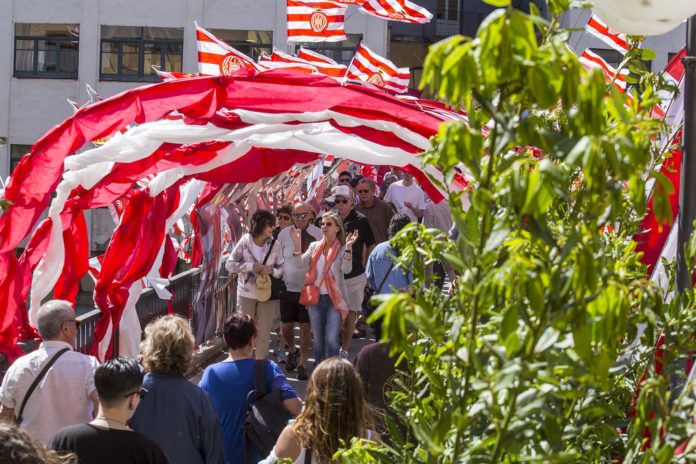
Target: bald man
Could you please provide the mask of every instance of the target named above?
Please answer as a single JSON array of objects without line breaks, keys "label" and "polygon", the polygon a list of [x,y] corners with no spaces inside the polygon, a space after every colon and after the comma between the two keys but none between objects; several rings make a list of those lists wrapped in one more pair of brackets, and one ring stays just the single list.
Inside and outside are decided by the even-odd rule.
[{"label": "bald man", "polygon": [[[306,307],[299,303],[299,296],[305,280],[306,269],[297,267],[293,258],[294,246],[290,231],[296,228],[301,230],[301,246],[302,252],[306,251],[311,242],[322,240],[322,230],[312,224],[315,217],[314,211],[305,201],[295,204],[293,215],[294,226],[286,227],[279,233],[278,238],[284,258],[283,271],[283,279],[287,288],[286,298],[280,300],[280,308],[283,336],[288,345],[288,360],[285,368],[289,372],[297,368],[297,380],[304,380],[308,378],[306,364],[311,342],[311,333],[309,316]],[[295,324],[299,324],[300,330],[300,347],[299,352],[295,345],[294,330]]]}]

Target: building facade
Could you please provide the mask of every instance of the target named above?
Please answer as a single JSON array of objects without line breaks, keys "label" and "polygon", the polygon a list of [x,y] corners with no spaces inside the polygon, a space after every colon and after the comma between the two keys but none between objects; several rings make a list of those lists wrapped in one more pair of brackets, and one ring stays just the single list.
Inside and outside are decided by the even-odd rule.
[{"label": "building facade", "polygon": [[[282,0],[61,0],[0,0],[0,136],[5,145],[0,148],[0,177],[5,180],[21,156],[50,128],[72,114],[73,110],[66,99],[82,104],[89,100],[85,85],[90,85],[101,97],[108,97],[134,87],[159,80],[152,69],[153,64],[166,71],[197,72],[197,53],[194,21],[246,53],[256,56],[275,47],[284,51],[292,51],[287,42],[286,3]],[[387,21],[360,13],[351,6],[345,25],[348,41],[329,44],[308,44],[316,50],[344,61],[350,60],[359,41],[364,40],[372,50],[385,56],[387,52]]]}]

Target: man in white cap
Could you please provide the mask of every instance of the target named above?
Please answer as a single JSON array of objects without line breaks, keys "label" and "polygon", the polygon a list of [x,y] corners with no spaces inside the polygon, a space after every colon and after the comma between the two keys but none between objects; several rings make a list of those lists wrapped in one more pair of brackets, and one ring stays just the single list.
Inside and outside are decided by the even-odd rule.
[{"label": "man in white cap", "polygon": [[375,244],[374,236],[367,217],[355,210],[353,191],[347,185],[336,185],[332,191],[332,196],[329,200],[334,203],[334,208],[339,214],[343,220],[346,235],[358,230],[358,238],[352,249],[352,271],[344,276],[347,288],[348,294],[343,296],[350,311],[343,323],[341,334],[341,341],[342,347],[339,353],[341,357],[346,357],[355,329],[357,314],[361,312],[365,286],[367,282],[365,274],[365,265],[367,258]]}]

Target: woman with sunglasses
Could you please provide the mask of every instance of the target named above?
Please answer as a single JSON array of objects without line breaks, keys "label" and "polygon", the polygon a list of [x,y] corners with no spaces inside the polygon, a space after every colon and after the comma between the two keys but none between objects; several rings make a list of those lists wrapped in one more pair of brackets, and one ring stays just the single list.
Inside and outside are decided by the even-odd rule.
[{"label": "woman with sunglasses", "polygon": [[[59,452],[75,453],[81,464],[105,464],[138,463],[167,464],[169,461],[160,446],[149,438],[132,430],[127,423],[147,392],[142,386],[143,378],[145,373],[139,363],[133,358],[119,357],[107,361],[96,369],[94,381],[99,398],[99,408],[97,417],[89,423],[75,425],[61,429],[50,439],[49,446]],[[60,397],[53,400],[60,401]]]},{"label": "woman with sunglasses", "polygon": [[291,234],[295,249],[293,256],[298,266],[308,268],[305,279],[306,284],[318,287],[320,296],[316,304],[310,304],[308,308],[313,337],[313,350],[316,366],[325,358],[339,355],[340,345],[340,334],[342,321],[347,317],[348,309],[345,300],[347,293],[344,276],[352,270],[352,246],[358,238],[357,230],[346,238],[341,217],[337,212],[332,211],[322,214],[321,228],[323,236],[321,241],[311,243],[306,252],[301,253],[301,233],[299,229],[294,229]]},{"label": "woman with sunglasses", "polygon": [[130,428],[147,436],[159,444],[167,455],[171,464],[220,464],[225,463],[220,422],[207,393],[184,377],[191,364],[194,350],[194,338],[188,321],[177,315],[167,315],[152,322],[145,329],[145,339],[141,345],[142,364],[148,372],[144,377],[143,387],[148,390],[148,395],[142,400],[130,422]]},{"label": "woman with sunglasses", "polygon": [[[283,333],[281,329],[281,316],[280,306],[282,306],[282,302],[279,302],[279,309],[273,322],[273,330],[277,336],[273,349],[279,363],[286,363],[288,360],[288,353],[290,342],[283,337]],[[293,224],[293,205],[290,203],[285,203],[276,211],[277,225],[273,231],[273,238],[278,241],[280,246],[283,242],[280,238],[280,232]]]}]

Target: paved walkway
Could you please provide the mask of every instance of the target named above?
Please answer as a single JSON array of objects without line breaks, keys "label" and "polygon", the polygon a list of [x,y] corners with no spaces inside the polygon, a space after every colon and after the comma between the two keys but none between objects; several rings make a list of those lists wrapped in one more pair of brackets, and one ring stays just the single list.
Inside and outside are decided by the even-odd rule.
[{"label": "paved walkway", "polygon": [[[285,364],[279,364],[281,368],[286,375],[291,385],[302,399],[305,400],[306,389],[308,381],[300,381],[296,379],[296,370],[292,372],[286,372],[284,369]],[[353,361],[361,349],[365,346],[374,342],[374,338],[361,338],[359,339],[353,339],[349,351],[349,360]],[[210,360],[206,365],[221,361],[227,357],[227,353],[219,349],[219,347],[211,348],[219,353],[217,356],[210,356]],[[202,369],[189,379],[197,385],[201,378],[203,369]],[[309,369],[308,374],[311,375],[314,359],[310,349],[309,360],[307,364]],[[299,343],[299,329],[296,329],[296,343]],[[273,333],[271,343],[273,347],[277,337]],[[276,355],[272,352],[270,359],[277,362]],[[200,366],[203,368],[206,366]]]}]

